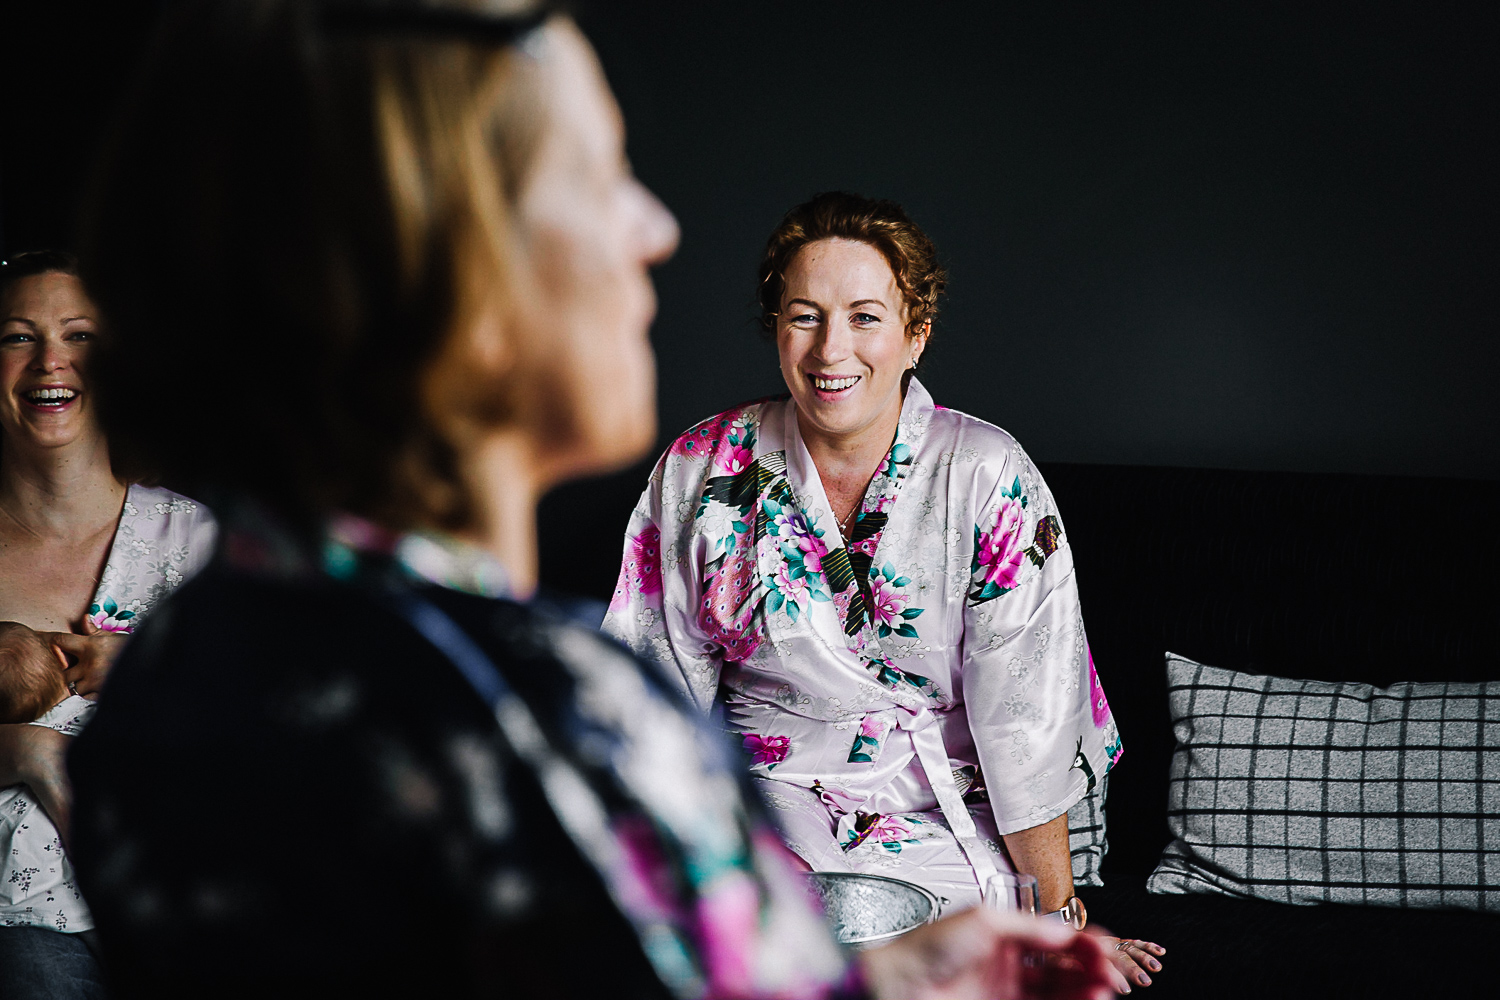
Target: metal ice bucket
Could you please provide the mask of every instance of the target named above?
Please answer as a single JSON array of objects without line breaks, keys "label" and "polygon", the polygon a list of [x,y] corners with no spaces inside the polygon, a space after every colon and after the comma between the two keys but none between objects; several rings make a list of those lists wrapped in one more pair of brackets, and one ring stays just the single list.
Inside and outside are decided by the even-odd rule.
[{"label": "metal ice bucket", "polygon": [[940,906],[937,896],[920,886],[888,877],[842,872],[812,872],[804,875],[821,898],[831,928],[839,942],[858,948],[866,948],[882,944],[937,918]]}]

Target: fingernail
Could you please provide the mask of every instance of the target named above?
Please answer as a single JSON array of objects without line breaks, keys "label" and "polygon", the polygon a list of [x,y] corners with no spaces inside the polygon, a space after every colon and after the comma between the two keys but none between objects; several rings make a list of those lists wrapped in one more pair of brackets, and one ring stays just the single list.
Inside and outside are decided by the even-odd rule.
[{"label": "fingernail", "polygon": [[1152,983],[1150,977],[1142,973],[1139,978],[1140,985],[1144,986],[1148,986]]},{"label": "fingernail", "polygon": [[1127,994],[1131,993],[1131,990],[1128,984],[1124,988],[1122,993]]},{"label": "fingernail", "polygon": [[1148,963],[1148,967],[1153,971],[1159,971],[1161,967],[1159,962],[1151,959]]}]

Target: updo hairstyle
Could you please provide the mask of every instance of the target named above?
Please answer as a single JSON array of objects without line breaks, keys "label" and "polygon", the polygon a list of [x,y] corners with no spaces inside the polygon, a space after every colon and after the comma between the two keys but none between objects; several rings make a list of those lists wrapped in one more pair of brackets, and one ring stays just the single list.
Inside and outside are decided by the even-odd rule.
[{"label": "updo hairstyle", "polygon": [[844,192],[822,193],[788,211],[767,242],[759,270],[758,295],[762,326],[768,334],[774,334],[785,290],[785,271],[797,253],[807,244],[826,239],[838,238],[866,243],[880,252],[888,262],[907,311],[906,334],[913,337],[937,316],[939,299],[947,285],[947,273],[938,260],[935,245],[897,203]]}]

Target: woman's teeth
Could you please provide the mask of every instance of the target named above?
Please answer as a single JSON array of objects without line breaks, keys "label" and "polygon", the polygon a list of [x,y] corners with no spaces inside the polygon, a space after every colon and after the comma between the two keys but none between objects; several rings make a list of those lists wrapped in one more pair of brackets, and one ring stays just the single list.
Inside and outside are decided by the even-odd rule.
[{"label": "woman's teeth", "polygon": [[838,391],[852,386],[859,380],[859,376],[839,378],[825,378],[813,376],[812,381],[817,389],[827,391]]},{"label": "woman's teeth", "polygon": [[66,388],[50,388],[33,390],[27,393],[26,397],[32,402],[45,403],[57,403],[67,401],[76,397],[76,391]]}]

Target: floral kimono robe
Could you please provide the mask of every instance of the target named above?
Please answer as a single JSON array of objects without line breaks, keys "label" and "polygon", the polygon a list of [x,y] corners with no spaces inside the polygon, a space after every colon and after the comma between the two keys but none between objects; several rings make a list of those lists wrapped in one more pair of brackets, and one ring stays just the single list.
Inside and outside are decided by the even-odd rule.
[{"label": "floral kimono robe", "polygon": [[[217,526],[207,507],[167,489],[130,485],[103,572],[88,614],[94,625],[105,632],[130,633],[148,616],[153,607],[208,562],[213,553]],[[0,927],[35,926],[71,933],[92,929],[94,920],[79,892],[71,863],[54,824],[23,784],[0,790]],[[96,702],[73,694],[32,723],[75,737],[93,717]]]},{"label": "floral kimono robe", "polygon": [[661,662],[705,712],[719,695],[792,849],[814,868],[883,874],[918,882],[958,905],[977,902],[986,876],[1010,868],[998,837],[1048,822],[1093,791],[1123,751],[1088,650],[1068,543],[1052,497],[1028,457],[1008,433],[968,415],[937,406],[915,378],[909,384],[893,446],[868,488],[850,538],[842,538],[788,398],[743,405],[702,423],[677,439],[659,462],[630,522],[620,578],[604,627],[646,658]]}]

